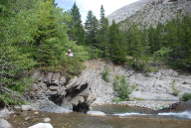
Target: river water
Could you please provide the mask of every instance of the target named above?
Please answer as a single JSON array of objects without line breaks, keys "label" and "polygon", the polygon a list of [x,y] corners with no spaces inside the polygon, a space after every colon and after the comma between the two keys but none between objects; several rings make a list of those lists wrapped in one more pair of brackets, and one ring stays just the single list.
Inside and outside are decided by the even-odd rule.
[{"label": "river water", "polygon": [[48,123],[51,123],[54,127],[55,128],[191,128],[191,112],[183,111],[185,112],[173,113],[162,113],[154,114],[153,111],[146,109],[138,108],[134,108],[125,106],[115,105],[106,105],[102,106],[94,106],[89,114],[73,113],[63,114],[53,113],[41,112],[37,113],[33,111],[16,112],[15,114],[11,115],[9,121],[13,124],[14,128],[26,128],[37,123],[42,123],[44,119],[48,117],[52,120]]}]

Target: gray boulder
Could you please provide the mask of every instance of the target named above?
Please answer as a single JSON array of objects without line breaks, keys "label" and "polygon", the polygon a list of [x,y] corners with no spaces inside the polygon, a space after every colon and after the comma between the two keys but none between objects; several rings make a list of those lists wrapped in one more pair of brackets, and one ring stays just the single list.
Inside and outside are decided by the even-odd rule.
[{"label": "gray boulder", "polygon": [[11,124],[7,121],[3,119],[0,119],[0,128],[12,128]]}]

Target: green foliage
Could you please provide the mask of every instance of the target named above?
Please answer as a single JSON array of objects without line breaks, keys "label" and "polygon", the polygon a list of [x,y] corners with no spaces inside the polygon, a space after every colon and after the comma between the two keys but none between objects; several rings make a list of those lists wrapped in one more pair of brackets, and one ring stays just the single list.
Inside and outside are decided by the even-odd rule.
[{"label": "green foliage", "polygon": [[69,37],[73,40],[77,42],[77,44],[84,44],[85,39],[84,38],[85,36],[84,35],[85,33],[82,25],[81,16],[79,10],[79,9],[76,4],[75,2],[70,12],[72,19],[69,23],[69,26],[70,28],[68,32],[69,33]]},{"label": "green foliage", "polygon": [[177,88],[176,85],[176,81],[174,79],[171,85],[172,87],[172,95],[177,96],[178,96],[180,92]]},{"label": "green foliage", "polygon": [[183,101],[186,101],[191,100],[191,93],[186,93],[182,96],[181,100]]},{"label": "green foliage", "polygon": [[169,48],[162,47],[161,49],[155,52],[154,53],[153,55],[155,59],[155,61],[160,60],[161,60],[165,61],[166,57],[167,59],[169,54],[172,50]]},{"label": "green foliage", "polygon": [[24,102],[19,100],[13,99],[15,98],[11,96],[6,94],[0,94],[0,101],[2,101],[7,105],[15,105],[24,104]]},{"label": "green foliage", "polygon": [[[67,33],[68,31],[68,22],[70,22],[70,16],[62,10],[56,7],[53,0],[37,1],[39,0],[8,0],[6,1],[0,1],[0,41],[0,78],[1,76],[0,87],[4,86],[9,88],[22,94],[29,85],[31,80],[25,77],[30,69],[36,68],[45,69],[55,71],[61,71],[65,72],[70,75],[74,75],[79,74],[83,67],[82,62],[90,58],[88,52],[84,46],[77,45],[75,42],[69,40]],[[74,57],[69,57],[65,55],[69,48],[74,52]],[[8,94],[4,95],[1,95],[1,98],[10,103]]]},{"label": "green foliage", "polygon": [[97,48],[98,46],[96,37],[97,35],[98,24],[98,20],[96,18],[93,14],[92,11],[89,11],[87,17],[87,19],[85,23],[85,40],[86,44],[93,48]]},{"label": "green foliage", "polygon": [[191,70],[191,33],[191,17],[184,17],[182,18],[178,18],[170,22],[165,26],[166,30],[166,34],[164,36],[166,42],[165,42],[168,47],[172,49],[173,50],[169,53],[168,64],[176,68],[187,70]]},{"label": "green foliage", "polygon": [[119,102],[125,101],[119,97],[117,97],[112,100],[112,101],[116,103],[121,103]]},{"label": "green foliage", "polygon": [[131,88],[125,77],[126,76],[116,76],[114,83],[113,82],[114,89],[117,93],[117,96],[122,100],[129,100],[129,95],[132,93],[133,89],[134,88]]},{"label": "green foliage", "polygon": [[121,38],[122,38],[121,33],[120,35],[120,31],[117,24],[114,23],[116,22],[113,22],[109,29],[109,44],[110,42],[109,49],[109,54],[112,61],[118,64],[124,63],[126,60],[126,54],[125,54],[126,52],[124,48],[125,48],[123,42]]},{"label": "green foliage", "polygon": [[102,73],[102,78],[105,82],[109,82],[109,69],[107,68],[106,67]]},{"label": "green foliage", "polygon": [[109,32],[109,25],[108,20],[105,16],[105,11],[103,6],[101,6],[100,13],[100,18],[97,36],[98,46],[98,48],[102,50],[102,54],[101,56],[105,58],[108,57],[109,53],[109,36],[108,38],[109,34],[108,36]]}]

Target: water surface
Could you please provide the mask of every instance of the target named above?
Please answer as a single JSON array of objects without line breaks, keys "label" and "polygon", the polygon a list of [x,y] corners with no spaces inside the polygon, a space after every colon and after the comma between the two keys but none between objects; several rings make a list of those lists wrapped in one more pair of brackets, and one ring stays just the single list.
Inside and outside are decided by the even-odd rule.
[{"label": "water surface", "polygon": [[[93,108],[92,110],[105,112],[107,114],[104,116],[95,116],[84,114],[79,113],[59,114],[52,113],[38,112],[40,113],[36,115],[34,111],[29,111],[19,112],[12,115],[9,120],[15,127],[13,128],[26,128],[37,123],[39,123],[43,122],[43,119],[47,117],[51,118],[50,124],[51,123],[54,127],[55,128],[190,128],[191,124],[191,120],[187,118],[178,117],[173,115],[165,115],[151,114],[148,109],[144,114],[144,110],[139,109],[124,107],[103,105],[105,106],[98,106]],[[117,114],[122,114],[120,115],[115,115]],[[138,114],[133,114],[133,113],[137,113]]]}]

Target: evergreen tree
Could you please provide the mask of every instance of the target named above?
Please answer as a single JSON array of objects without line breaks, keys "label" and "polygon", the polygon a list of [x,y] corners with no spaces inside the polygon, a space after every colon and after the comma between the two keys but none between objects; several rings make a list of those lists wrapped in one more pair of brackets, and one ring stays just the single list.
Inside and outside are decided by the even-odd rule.
[{"label": "evergreen tree", "polygon": [[79,10],[79,9],[76,4],[75,2],[72,8],[70,14],[71,12],[72,19],[69,25],[70,29],[69,30],[69,35],[71,39],[77,42],[77,44],[84,44],[84,30],[82,25],[81,16]]},{"label": "evergreen tree", "polygon": [[85,36],[86,44],[87,44],[93,47],[98,48],[97,40],[96,38],[98,26],[98,21],[94,15],[93,15],[92,11],[89,11],[87,17],[87,19],[85,23]]},{"label": "evergreen tree", "polygon": [[118,25],[113,21],[112,24],[109,29],[109,40],[110,48],[109,46],[110,50],[110,58],[116,63],[120,64],[125,62],[126,61],[126,57],[125,50],[123,45],[122,36],[119,29]]},{"label": "evergreen tree", "polygon": [[108,51],[108,44],[109,46],[108,41],[108,29],[109,27],[108,20],[105,16],[105,11],[103,6],[102,4],[100,11],[100,17],[99,28],[97,36],[98,44],[99,42],[99,47],[103,52],[103,57],[109,56],[107,55]]}]

